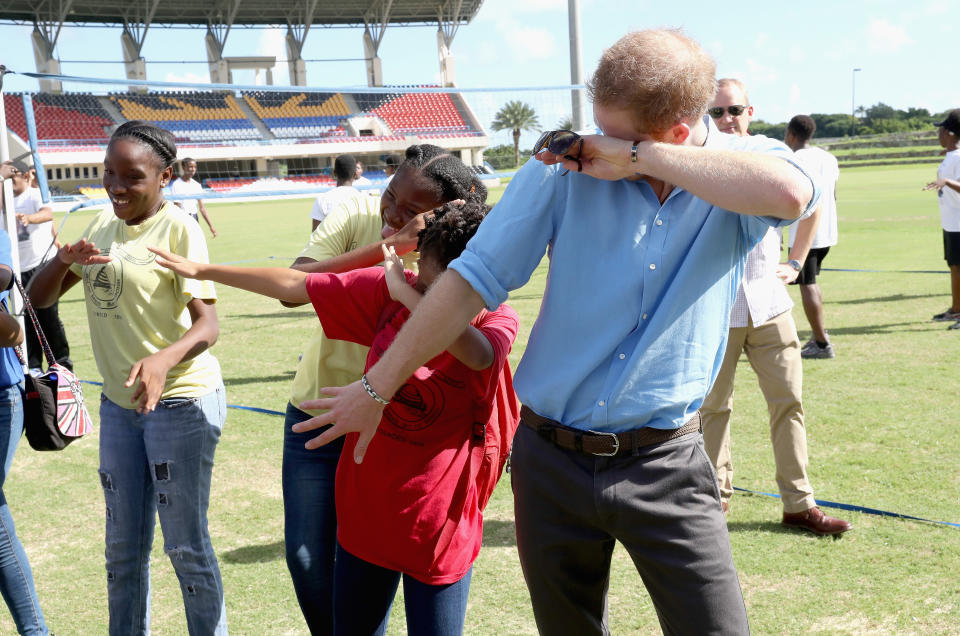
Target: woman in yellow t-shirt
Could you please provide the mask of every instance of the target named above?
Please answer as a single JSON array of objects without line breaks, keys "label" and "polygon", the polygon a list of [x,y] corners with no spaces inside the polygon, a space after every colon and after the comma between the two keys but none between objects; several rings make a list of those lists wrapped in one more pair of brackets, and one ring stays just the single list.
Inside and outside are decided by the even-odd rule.
[{"label": "woman in yellow t-shirt", "polygon": [[[327,338],[319,324],[303,351],[286,409],[282,473],[284,508],[286,560],[303,614],[312,635],[331,634],[333,630],[333,569],[336,544],[336,517],[334,499],[335,474],[343,439],[314,450],[305,449],[305,443],[318,433],[294,433],[290,427],[322,412],[298,409],[301,402],[320,398],[319,388],[337,386],[357,380],[362,375],[368,348],[357,344]],[[292,267],[303,271],[340,273],[382,262],[381,243],[393,248],[397,254],[406,255],[406,268],[414,268],[414,260],[409,253],[416,248],[418,231],[426,226],[422,214],[472,193],[482,202],[487,192],[475,173],[443,148],[424,144],[409,147],[401,164],[381,197],[360,194],[333,210],[317,228]]]},{"label": "woman in yellow t-shirt", "polygon": [[93,352],[103,381],[100,414],[100,477],[106,500],[106,552],[110,635],[149,634],[149,564],[156,515],[160,520],[167,553],[179,578],[190,634],[228,634],[221,576],[207,527],[207,513],[215,449],[225,420],[225,394],[218,362],[208,351],[219,335],[214,285],[182,278],[157,265],[147,246],[158,246],[188,258],[209,262],[202,228],[181,209],[164,201],[162,190],[170,181],[177,150],[171,132],[135,120],[121,125],[111,137],[104,162],[103,183],[113,206],[97,216],[80,241],[63,247],[35,277],[30,296],[37,306],[48,306],[82,279]]}]

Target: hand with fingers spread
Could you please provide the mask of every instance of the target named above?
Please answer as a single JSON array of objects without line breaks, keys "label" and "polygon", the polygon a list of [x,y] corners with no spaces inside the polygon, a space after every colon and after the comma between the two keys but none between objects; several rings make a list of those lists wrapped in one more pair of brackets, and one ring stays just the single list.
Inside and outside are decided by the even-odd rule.
[{"label": "hand with fingers spread", "polygon": [[306,448],[315,449],[351,432],[358,433],[359,437],[354,449],[354,461],[358,464],[362,463],[366,451],[380,424],[385,406],[376,401],[364,388],[362,382],[358,381],[343,387],[328,387],[321,389],[321,393],[332,397],[306,401],[298,405],[301,410],[327,409],[325,413],[292,426],[295,433],[302,433],[330,425],[326,431],[306,443]]},{"label": "hand with fingers spread", "polygon": [[396,252],[394,248],[382,244],[381,247],[383,254],[384,261],[385,277],[389,293],[392,299],[402,303],[412,290],[406,278],[404,271],[404,265],[400,257]]},{"label": "hand with fingers spread", "polygon": [[946,179],[938,178],[936,181],[930,182],[924,186],[923,191],[935,190],[940,191],[946,184]]},{"label": "hand with fingers spread", "polygon": [[415,216],[409,221],[398,231],[386,240],[387,244],[395,249],[396,253],[402,256],[416,249],[418,240],[418,234],[426,225],[426,217],[432,214],[428,212],[427,214],[419,214]]},{"label": "hand with fingers spread", "polygon": [[66,244],[59,249],[57,255],[58,259],[63,263],[67,265],[76,263],[83,265],[104,264],[111,261],[110,255],[103,255],[93,242],[89,242],[84,238],[72,244]]}]

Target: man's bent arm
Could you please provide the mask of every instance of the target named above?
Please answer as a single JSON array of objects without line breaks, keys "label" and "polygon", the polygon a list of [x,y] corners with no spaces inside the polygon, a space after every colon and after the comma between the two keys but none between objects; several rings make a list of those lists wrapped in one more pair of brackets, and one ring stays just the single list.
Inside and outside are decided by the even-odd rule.
[{"label": "man's bent arm", "polygon": [[[415,370],[447,348],[463,331],[474,317],[485,306],[482,298],[455,270],[448,270],[432,286],[383,356],[365,375],[372,390],[384,399],[390,399]],[[325,413],[296,425],[293,430],[299,433],[330,425],[322,434],[306,443],[308,449],[316,448],[350,432],[358,432],[359,436],[354,451],[354,461],[360,463],[376,431],[385,408],[372,397],[359,381],[342,388],[324,387],[322,392],[333,397],[305,402],[297,406],[303,409],[328,409]]]},{"label": "man's bent arm", "polygon": [[810,178],[794,165],[778,157],[757,152],[730,151],[662,143],[649,143],[642,156],[638,151],[637,171],[675,185],[716,206],[742,214],[774,217],[791,220],[796,219],[805,211],[815,192]]}]

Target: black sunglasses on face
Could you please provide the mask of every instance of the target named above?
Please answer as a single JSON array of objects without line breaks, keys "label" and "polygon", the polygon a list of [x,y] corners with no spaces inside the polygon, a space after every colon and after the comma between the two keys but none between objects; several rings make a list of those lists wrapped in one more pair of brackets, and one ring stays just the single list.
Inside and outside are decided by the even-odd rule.
[{"label": "black sunglasses on face", "polygon": [[[545,149],[553,154],[562,156],[566,159],[576,161],[578,165],[578,172],[582,172],[582,163],[579,157],[582,150],[583,140],[579,134],[569,130],[558,130],[554,131],[548,131],[542,134],[535,144],[533,150],[533,156]],[[579,144],[575,156],[569,154],[573,146]],[[570,170],[565,170],[560,176],[565,176]]]},{"label": "black sunglasses on face", "polygon": [[721,106],[712,107],[707,110],[708,114],[715,119],[718,119],[724,116],[725,109],[731,116],[736,117],[742,115],[747,108],[747,106],[739,105],[732,105],[725,108]]}]

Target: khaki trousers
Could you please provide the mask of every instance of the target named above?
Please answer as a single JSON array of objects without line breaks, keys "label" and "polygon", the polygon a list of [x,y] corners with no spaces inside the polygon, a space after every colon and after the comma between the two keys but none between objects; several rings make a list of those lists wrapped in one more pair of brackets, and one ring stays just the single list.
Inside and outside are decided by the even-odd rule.
[{"label": "khaki trousers", "polygon": [[788,310],[757,327],[750,320],[747,327],[731,328],[722,366],[713,387],[701,407],[703,437],[707,453],[716,470],[722,501],[729,501],[733,493],[733,466],[730,447],[730,419],[732,411],[735,373],[741,353],[745,353],[756,374],[760,388],[767,402],[770,419],[770,432],[776,468],[776,480],[786,513],[802,512],[816,505],[812,489],[807,476],[808,457],[802,403],[802,363],[799,340],[792,313]]}]

